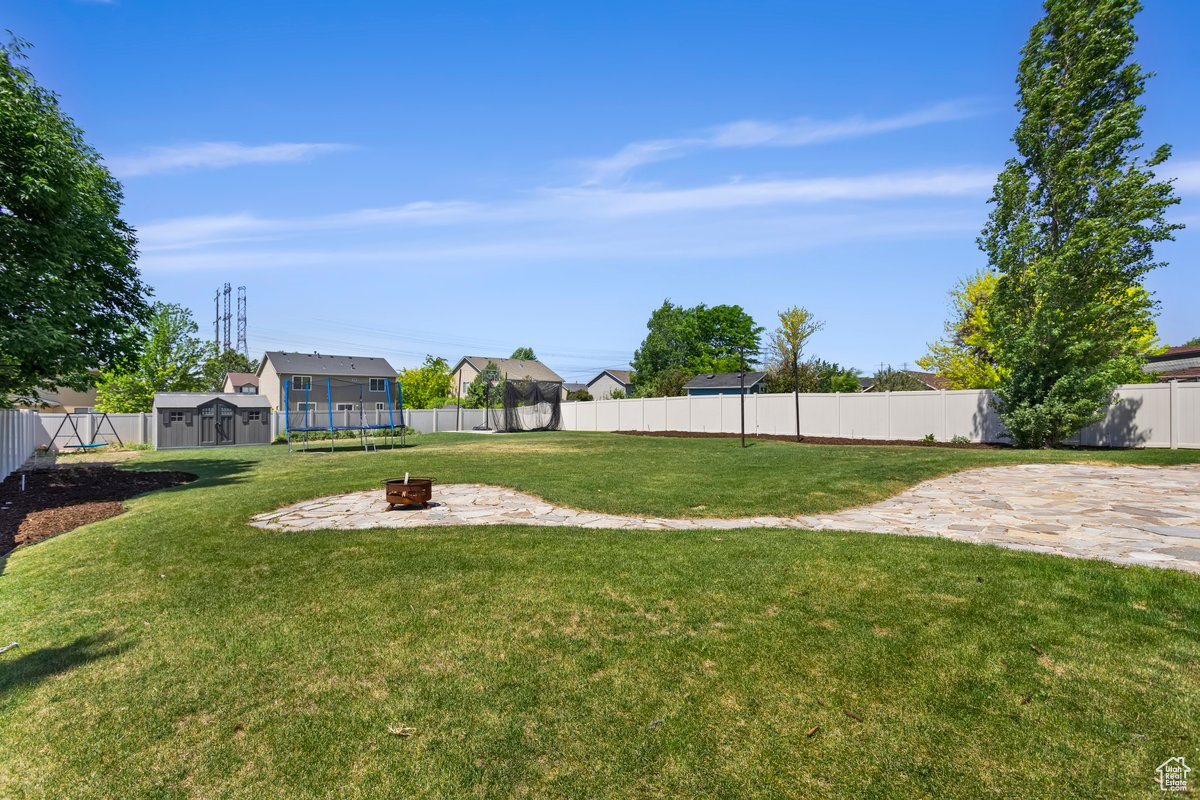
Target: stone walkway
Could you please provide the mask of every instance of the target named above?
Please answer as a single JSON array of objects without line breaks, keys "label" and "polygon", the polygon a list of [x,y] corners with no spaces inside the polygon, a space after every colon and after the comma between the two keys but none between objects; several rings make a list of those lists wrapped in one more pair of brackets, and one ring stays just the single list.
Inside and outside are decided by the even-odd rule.
[{"label": "stone walkway", "polygon": [[429,509],[389,511],[381,489],[310,500],[253,517],[251,525],[278,530],[397,528],[498,524],[685,531],[742,528],[784,528],[814,530],[843,530],[931,536],[1069,556],[1166,567],[1200,573],[1200,466],[1161,467],[1115,467],[1063,464],[998,467],[972,470],[925,482],[883,502],[839,512],[813,516],[673,519],[633,517],[587,512],[554,506],[538,498],[506,488],[468,484],[434,486],[434,503]]}]

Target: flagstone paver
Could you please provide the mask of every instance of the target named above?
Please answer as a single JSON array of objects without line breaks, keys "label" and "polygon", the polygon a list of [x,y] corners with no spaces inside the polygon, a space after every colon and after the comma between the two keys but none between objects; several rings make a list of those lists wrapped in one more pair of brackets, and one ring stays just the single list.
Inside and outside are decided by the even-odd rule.
[{"label": "flagstone paver", "polygon": [[281,530],[404,528],[458,525],[519,525],[687,531],[739,528],[781,528],[815,530],[850,530],[891,534],[922,535],[1123,563],[1165,566],[1200,573],[1200,464],[1165,468],[1060,464],[995,467],[966,471],[922,483],[886,501],[839,512],[794,517],[700,518],[673,519],[621,516],[556,507],[542,499],[504,487],[470,484],[434,485],[434,504],[426,509],[389,511],[381,489],[309,500],[253,517],[252,526]]}]

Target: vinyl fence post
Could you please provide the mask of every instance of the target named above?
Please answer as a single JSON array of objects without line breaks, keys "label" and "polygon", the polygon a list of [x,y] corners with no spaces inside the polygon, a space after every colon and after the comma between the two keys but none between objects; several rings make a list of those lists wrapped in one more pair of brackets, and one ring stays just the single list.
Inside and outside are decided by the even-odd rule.
[{"label": "vinyl fence post", "polygon": [[888,440],[892,440],[891,429],[892,431],[891,416],[891,402],[892,392],[888,390],[885,394],[886,437]]},{"label": "vinyl fence post", "polygon": [[948,441],[949,436],[948,431],[948,426],[947,389],[940,390],[941,398],[942,422],[941,441]]},{"label": "vinyl fence post", "polygon": [[1170,449],[1178,449],[1180,436],[1179,434],[1180,420],[1180,401],[1179,392],[1177,388],[1178,380],[1172,380],[1168,382],[1169,390],[1169,418],[1170,422],[1169,427],[1170,432],[1169,443]]}]

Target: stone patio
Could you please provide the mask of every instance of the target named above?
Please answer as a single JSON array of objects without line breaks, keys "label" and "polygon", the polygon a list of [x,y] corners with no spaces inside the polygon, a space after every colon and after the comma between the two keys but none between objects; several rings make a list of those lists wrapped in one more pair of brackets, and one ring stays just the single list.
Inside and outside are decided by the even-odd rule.
[{"label": "stone patio", "polygon": [[1163,467],[1121,467],[1062,464],[999,467],[971,470],[922,483],[890,499],[872,505],[828,514],[793,517],[696,518],[676,519],[611,515],[555,506],[531,495],[500,487],[470,484],[434,486],[434,505],[427,509],[389,511],[381,489],[313,499],[251,518],[252,526],[280,530],[400,528],[463,525],[502,525],[569,526],[588,528],[692,531],[739,528],[782,528],[812,530],[850,530],[877,533],[930,536],[1077,557],[1173,568],[1200,573],[1200,466]]}]

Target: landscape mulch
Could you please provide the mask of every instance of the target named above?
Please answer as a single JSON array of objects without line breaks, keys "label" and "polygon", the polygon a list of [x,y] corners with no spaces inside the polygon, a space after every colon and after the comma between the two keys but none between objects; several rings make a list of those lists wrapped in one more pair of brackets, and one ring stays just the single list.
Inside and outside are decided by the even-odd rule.
[{"label": "landscape mulch", "polygon": [[[21,545],[30,544],[93,522],[116,516],[125,511],[123,500],[155,490],[179,485],[195,480],[196,476],[189,473],[169,471],[149,472],[118,470],[109,465],[97,465],[24,471],[12,474],[0,484],[0,556]],[[22,492],[22,475],[26,484]]]},{"label": "landscape mulch", "polygon": [[[799,440],[793,435],[775,435],[746,433],[747,438],[801,443],[806,444],[840,445],[905,446],[934,447],[960,449],[1007,449],[1006,445],[983,443],[963,443],[917,440],[883,440],[831,437],[800,436]],[[634,436],[650,436],[680,438],[740,438],[740,433],[669,431],[617,431],[617,433]]]}]

